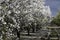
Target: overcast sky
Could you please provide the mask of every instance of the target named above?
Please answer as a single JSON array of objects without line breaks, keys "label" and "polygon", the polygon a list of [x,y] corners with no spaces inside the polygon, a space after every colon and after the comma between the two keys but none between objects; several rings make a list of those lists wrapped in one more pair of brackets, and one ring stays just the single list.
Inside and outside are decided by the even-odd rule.
[{"label": "overcast sky", "polygon": [[60,7],[60,0],[46,0],[46,4],[50,6],[52,13],[53,16],[55,16]]}]

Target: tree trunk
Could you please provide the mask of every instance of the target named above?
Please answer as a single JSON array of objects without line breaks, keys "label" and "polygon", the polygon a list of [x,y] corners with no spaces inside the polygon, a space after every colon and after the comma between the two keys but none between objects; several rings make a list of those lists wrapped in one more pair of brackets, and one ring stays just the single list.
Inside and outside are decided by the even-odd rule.
[{"label": "tree trunk", "polygon": [[50,36],[49,34],[47,40],[50,40]]},{"label": "tree trunk", "polygon": [[30,35],[29,32],[30,34],[29,30],[30,32],[30,28],[27,28],[28,35]]},{"label": "tree trunk", "polygon": [[35,32],[35,28],[33,26],[32,28],[32,33],[34,33]]},{"label": "tree trunk", "polygon": [[20,32],[18,30],[17,35],[17,36],[19,39],[20,40]]}]

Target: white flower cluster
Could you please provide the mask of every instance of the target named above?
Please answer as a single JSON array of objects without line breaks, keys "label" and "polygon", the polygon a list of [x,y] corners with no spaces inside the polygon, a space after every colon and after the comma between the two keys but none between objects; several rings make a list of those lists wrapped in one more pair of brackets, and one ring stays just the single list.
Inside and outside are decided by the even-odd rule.
[{"label": "white flower cluster", "polygon": [[[9,39],[16,38],[17,35],[17,30],[20,30],[20,31],[24,29],[24,27],[27,27],[27,26],[32,26],[32,22],[36,26],[36,25],[41,25],[41,22],[43,24],[46,23],[46,21],[44,21],[45,16],[44,15],[43,13],[45,12],[43,10],[44,9],[44,5],[45,4],[43,0],[0,0],[0,20],[1,22],[0,22],[0,26],[1,28],[0,29],[2,33],[0,34],[4,36],[0,36],[0,38],[2,40],[2,39],[5,40],[6,39],[6,40],[9,40]],[[16,31],[14,31],[15,29]],[[33,26],[33,27],[35,27]],[[4,29],[2,30],[2,29]],[[42,21],[43,21],[43,22]],[[40,27],[40,26],[39,26]],[[15,28],[16,28],[16,29]]]}]

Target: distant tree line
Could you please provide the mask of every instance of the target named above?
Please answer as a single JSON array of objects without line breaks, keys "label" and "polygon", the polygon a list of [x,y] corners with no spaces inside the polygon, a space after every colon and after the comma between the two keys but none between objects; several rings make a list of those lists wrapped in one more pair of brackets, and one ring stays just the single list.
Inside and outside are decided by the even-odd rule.
[{"label": "distant tree line", "polygon": [[55,16],[51,22],[51,24],[55,25],[60,26],[60,12],[58,12],[56,16]]}]

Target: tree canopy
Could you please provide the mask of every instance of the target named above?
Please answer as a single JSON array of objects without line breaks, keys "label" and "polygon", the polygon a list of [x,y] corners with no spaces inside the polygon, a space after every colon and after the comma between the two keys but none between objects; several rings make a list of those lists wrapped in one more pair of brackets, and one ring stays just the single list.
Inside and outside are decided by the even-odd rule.
[{"label": "tree canopy", "polygon": [[[6,0],[0,3],[0,29],[1,27],[0,31],[2,32],[0,38],[2,35],[2,38],[0,39],[5,40],[13,40],[14,39],[17,40],[18,36],[19,37],[17,34],[21,35],[19,33],[24,30],[24,26],[26,28],[28,33],[29,33],[29,31],[32,27],[33,31],[34,31],[36,27],[41,27],[42,26],[43,28],[44,24],[46,24],[48,22],[48,18],[41,13],[45,13],[43,11],[44,8],[43,9],[44,6],[43,2],[44,3],[42,0],[35,1],[37,0],[32,1],[34,0],[29,1],[31,0]],[[41,7],[42,5],[43,7]],[[41,4],[41,2],[42,2],[42,3]],[[38,6],[38,4],[39,4],[39,5]],[[17,31],[14,31],[15,30]],[[7,35],[7,36],[6,37],[6,35]],[[17,35],[17,36],[16,37],[16,35]],[[15,38],[16,38],[16,39],[15,39]]]},{"label": "tree canopy", "polygon": [[57,16],[53,18],[53,19],[51,23],[56,25],[59,26],[60,26],[60,12],[58,12]]}]

